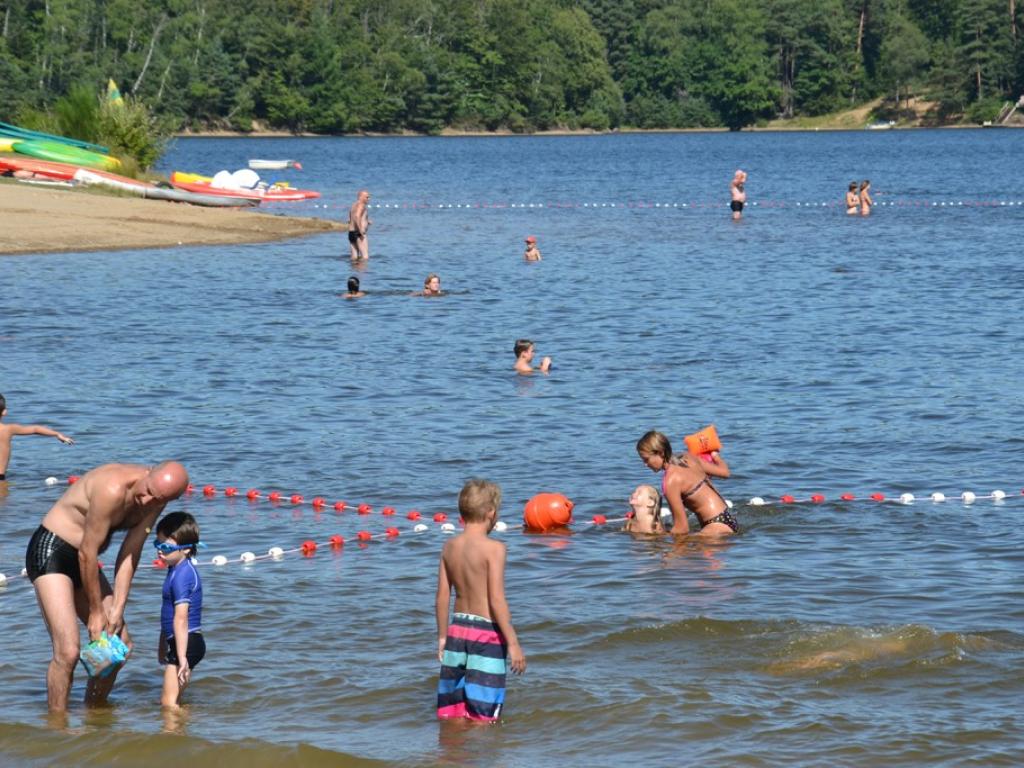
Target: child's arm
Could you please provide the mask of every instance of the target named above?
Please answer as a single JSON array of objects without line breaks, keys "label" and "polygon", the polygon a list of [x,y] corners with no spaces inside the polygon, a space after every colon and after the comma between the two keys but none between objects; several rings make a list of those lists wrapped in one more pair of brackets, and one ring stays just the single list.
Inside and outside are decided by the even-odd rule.
[{"label": "child's arm", "polygon": [[73,439],[57,431],[42,425],[25,425],[11,424],[11,434],[20,436],[31,435],[39,435],[55,437],[65,444],[74,444]]},{"label": "child's arm", "polygon": [[175,604],[173,621],[175,646],[178,658],[178,682],[181,687],[187,686],[190,679],[191,672],[187,658],[188,634],[188,616],[190,604],[186,602]]},{"label": "child's arm", "polygon": [[731,474],[730,469],[727,463],[717,450],[711,453],[711,461],[701,461],[699,465],[704,469],[705,473],[711,476],[723,478],[729,478]]},{"label": "child's arm", "polygon": [[436,617],[438,632],[438,660],[443,662],[443,655],[445,647],[449,620],[449,609],[451,588],[446,569],[443,556],[442,556],[439,567],[438,583],[436,595]]},{"label": "child's arm", "polygon": [[521,674],[525,671],[527,665],[526,660],[513,627],[504,589],[504,571],[506,559],[506,546],[495,541],[496,548],[488,558],[488,599],[492,619],[503,635],[507,644],[510,666],[513,672]]}]

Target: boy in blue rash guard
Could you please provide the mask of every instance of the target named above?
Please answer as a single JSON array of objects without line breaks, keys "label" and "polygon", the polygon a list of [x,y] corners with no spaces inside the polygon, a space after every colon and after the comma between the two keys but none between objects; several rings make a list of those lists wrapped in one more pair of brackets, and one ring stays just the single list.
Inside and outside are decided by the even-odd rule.
[{"label": "boy in blue rash guard", "polygon": [[199,528],[192,515],[182,512],[174,512],[163,517],[157,526],[154,544],[160,559],[167,564],[168,569],[162,592],[161,629],[158,656],[160,663],[166,665],[161,702],[164,707],[177,708],[184,690],[190,682],[192,670],[204,657],[206,648],[201,628],[202,596],[201,581],[193,560],[199,541]]}]

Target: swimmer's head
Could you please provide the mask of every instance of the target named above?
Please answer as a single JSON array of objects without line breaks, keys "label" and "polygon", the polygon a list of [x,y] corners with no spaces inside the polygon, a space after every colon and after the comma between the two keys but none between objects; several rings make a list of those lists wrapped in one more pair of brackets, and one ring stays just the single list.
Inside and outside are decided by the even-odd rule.
[{"label": "swimmer's head", "polygon": [[658,472],[671,462],[672,452],[670,442],[664,434],[652,429],[644,435],[636,444],[637,453],[648,467]]},{"label": "swimmer's head", "polygon": [[869,188],[871,183],[870,184],[870,180],[865,180],[861,182],[860,186],[860,190],[863,191]]},{"label": "swimmer's head", "polygon": [[849,191],[854,192],[856,192],[858,188],[858,185],[856,181],[852,181],[849,185]]},{"label": "swimmer's head", "polygon": [[359,190],[357,197],[359,200],[364,201],[368,200],[370,198],[370,194],[367,189]]},{"label": "swimmer's head", "polygon": [[430,272],[424,280],[424,291],[435,292],[440,292],[440,279],[438,275]]},{"label": "swimmer's head", "polygon": [[529,245],[535,245],[537,241],[536,237],[531,235],[525,238],[525,242]]},{"label": "swimmer's head", "polygon": [[473,478],[466,482],[459,496],[458,505],[461,518],[466,522],[484,522],[492,514],[492,524],[497,521],[497,512],[501,502],[501,489],[497,484],[478,478]]},{"label": "swimmer's head", "polygon": [[360,281],[358,277],[353,276],[348,279],[347,284],[347,288],[349,293],[358,293],[360,289]]},{"label": "swimmer's head", "polygon": [[655,487],[644,484],[637,487],[630,498],[630,505],[634,514],[633,518],[642,528],[649,528],[652,532],[661,530],[660,512],[662,501],[661,495]]},{"label": "swimmer's head", "polygon": [[514,348],[514,352],[517,358],[521,356],[525,353],[531,352],[535,343],[528,339],[518,339],[515,343]]},{"label": "swimmer's head", "polygon": [[[173,539],[177,545],[197,545],[200,540],[199,528],[196,520],[191,514],[183,512],[174,512],[166,515],[157,523],[156,532],[158,538]],[[188,556],[195,556],[197,547],[193,546],[188,552]]]}]

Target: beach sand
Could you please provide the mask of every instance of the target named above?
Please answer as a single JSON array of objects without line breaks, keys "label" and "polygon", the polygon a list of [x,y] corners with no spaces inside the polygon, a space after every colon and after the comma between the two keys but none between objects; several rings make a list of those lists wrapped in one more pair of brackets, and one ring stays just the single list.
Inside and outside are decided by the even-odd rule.
[{"label": "beach sand", "polygon": [[264,242],[344,229],[344,223],[322,219],[261,214],[249,209],[206,208],[184,204],[108,195],[83,190],[37,187],[13,181],[0,182],[0,255],[52,252],[110,250]]}]

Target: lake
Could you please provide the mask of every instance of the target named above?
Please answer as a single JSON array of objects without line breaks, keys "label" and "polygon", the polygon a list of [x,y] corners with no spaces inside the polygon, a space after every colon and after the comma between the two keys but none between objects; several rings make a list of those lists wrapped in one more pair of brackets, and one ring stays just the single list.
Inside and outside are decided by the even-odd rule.
[{"label": "lake", "polygon": [[[4,765],[145,764],[174,756],[198,766],[560,765],[1017,765],[1024,746],[1020,702],[1024,697],[1024,556],[1021,410],[1024,193],[1019,183],[1021,135],[1008,129],[467,138],[178,139],[160,169],[206,172],[243,167],[248,158],[295,158],[305,170],[263,174],[323,192],[321,200],[266,210],[343,219],[359,188],[372,191],[370,261],[354,271],[340,233],[271,244],[0,258],[0,384],[12,421],[46,423],[76,438],[73,448],[42,438],[18,438],[0,501],[0,601],[5,617],[0,760]],[[44,696],[49,640],[22,568],[26,541],[71,476],[108,461],[156,462],[169,457],[185,463],[198,490],[167,508],[195,513],[208,547],[201,551],[207,657],[197,669],[181,716],[162,716],[156,647],[163,571],[139,572],[127,611],[137,654],[120,676],[109,710],[84,710],[78,671],[67,730],[48,727]],[[510,683],[501,725],[466,729],[435,721],[436,650],[433,605],[443,512],[454,521],[459,488],[472,475],[493,479],[503,487],[508,598],[530,668]],[[621,518],[636,484],[657,481],[635,455],[635,441],[648,429],[662,429],[680,449],[684,435],[715,423],[734,476],[718,484],[744,528],[729,541],[638,540],[592,517]],[[526,500],[542,491],[563,493],[576,503],[571,534],[525,535],[518,527]],[[549,376],[514,376],[512,343],[524,336],[555,361]],[[879,206],[870,218],[847,217],[839,204],[849,181],[868,178]],[[729,220],[728,184],[736,167],[748,171],[748,206],[741,222]],[[433,271],[448,295],[430,300],[410,296]],[[290,552],[243,565],[238,555],[276,546]],[[536,235],[544,261],[523,262],[523,238]],[[366,298],[339,299],[351,274],[359,275]],[[305,540],[321,544],[311,557],[294,552]]]}]

